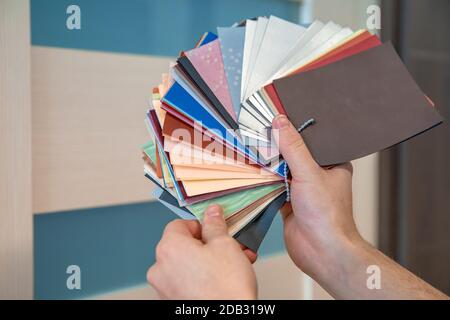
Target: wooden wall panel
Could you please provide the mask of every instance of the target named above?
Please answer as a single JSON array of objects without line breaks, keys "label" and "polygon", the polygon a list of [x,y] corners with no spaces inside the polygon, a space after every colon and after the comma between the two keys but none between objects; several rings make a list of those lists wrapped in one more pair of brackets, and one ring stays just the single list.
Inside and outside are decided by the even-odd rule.
[{"label": "wooden wall panel", "polygon": [[30,95],[30,43],[29,4],[28,0],[1,0],[0,5],[0,299],[31,299],[33,295],[32,269],[33,265],[32,239],[31,170],[31,118]]},{"label": "wooden wall panel", "polygon": [[162,72],[167,72],[170,59],[163,58],[106,53],[39,47],[32,47],[33,156],[33,188],[34,212],[39,213],[144,201],[149,200],[152,186],[143,176],[141,155],[139,147],[149,137],[143,122],[147,108],[147,99],[151,97],[151,87],[159,83]]},{"label": "wooden wall panel", "polygon": [[353,211],[356,225],[362,236],[369,242],[375,246],[378,246],[378,221],[379,209],[378,205],[379,189],[379,177],[378,153],[352,162],[354,170],[353,181]]},{"label": "wooden wall panel", "polygon": [[[142,176],[139,145],[147,138],[143,119],[146,108],[146,98],[150,96],[151,85],[158,84],[160,73],[167,70],[169,59],[39,47],[33,47],[32,52],[33,69],[32,88],[33,112],[33,125],[34,211],[39,213],[148,200],[151,186]],[[358,226],[368,241],[376,242],[377,190],[377,168],[376,155],[359,161],[355,165],[355,213]],[[342,13],[344,22],[359,16],[352,24],[355,28],[364,21],[365,7],[359,6],[363,11],[354,12],[348,17],[343,10],[334,10],[328,4],[321,9],[316,9],[315,13],[332,12],[335,17]],[[286,278],[288,282],[293,280],[292,295],[287,291],[283,297],[303,298],[302,276],[299,272],[300,278]],[[262,297],[273,297],[271,289],[279,283],[270,284],[274,271],[268,267],[269,272],[260,279],[268,282],[267,291],[263,291]],[[314,283],[312,297],[330,297]],[[292,263],[285,258],[280,265],[291,269]]]}]

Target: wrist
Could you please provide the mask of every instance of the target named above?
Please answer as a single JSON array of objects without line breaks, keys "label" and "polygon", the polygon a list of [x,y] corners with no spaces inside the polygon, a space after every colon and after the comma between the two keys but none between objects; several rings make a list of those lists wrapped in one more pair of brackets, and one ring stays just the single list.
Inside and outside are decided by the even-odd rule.
[{"label": "wrist", "polygon": [[308,274],[321,285],[325,287],[327,283],[338,281],[344,281],[349,273],[351,273],[361,255],[361,252],[365,251],[367,246],[371,246],[356,232],[351,234],[344,234],[338,235],[325,244],[323,246],[314,267]]}]

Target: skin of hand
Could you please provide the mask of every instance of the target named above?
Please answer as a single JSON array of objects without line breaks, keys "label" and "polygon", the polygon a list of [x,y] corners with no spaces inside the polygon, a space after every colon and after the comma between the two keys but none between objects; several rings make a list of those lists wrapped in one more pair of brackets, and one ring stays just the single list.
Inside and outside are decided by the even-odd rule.
[{"label": "skin of hand", "polygon": [[288,165],[292,176],[290,187],[291,197],[291,202],[284,207],[282,211],[285,229],[285,240],[288,253],[298,267],[311,276],[326,273],[329,266],[325,263],[317,263],[335,252],[337,246],[360,240],[352,215],[352,167],[349,163],[326,170],[320,167],[312,157],[301,136],[285,116],[281,115],[274,118],[273,127],[276,131],[276,139],[280,152]]},{"label": "skin of hand", "polygon": [[206,211],[202,226],[196,221],[176,220],[168,224],[156,249],[156,263],[150,267],[147,273],[147,280],[155,289],[162,299],[257,299],[256,277],[252,265],[256,258],[256,254],[242,246],[227,233],[227,228],[221,207],[213,204]]},{"label": "skin of hand", "polygon": [[[287,250],[294,263],[303,271],[313,278],[334,297],[340,299],[447,299],[448,297],[394,262],[364,240],[357,231],[353,218],[352,199],[352,168],[349,163],[328,169],[321,168],[313,159],[301,136],[285,116],[277,116],[273,122],[274,131],[278,138],[278,145],[281,153],[288,164],[292,175],[291,188],[291,203],[283,208],[284,233]],[[202,226],[196,221],[175,220],[168,225],[156,250],[156,263],[148,270],[147,277],[148,281],[156,290],[162,299],[255,299],[257,295],[256,277],[251,264],[256,260],[256,254],[238,244],[228,233],[222,210],[218,205],[207,208]],[[369,288],[367,271],[369,266],[376,266],[380,269],[381,288],[373,290]]]},{"label": "skin of hand", "polygon": [[[352,167],[349,163],[326,169],[319,166],[312,157],[300,134],[284,115],[278,115],[273,122],[273,128],[278,146],[289,167],[292,176],[291,187],[291,203],[285,206],[282,211],[284,223],[284,233],[287,250],[292,260],[301,270],[309,275],[334,297],[340,299],[444,299],[448,297],[394,262],[364,240],[358,232],[353,218],[352,197]],[[380,271],[381,289],[369,289],[367,282],[369,275],[366,269],[370,266],[378,266]]]}]

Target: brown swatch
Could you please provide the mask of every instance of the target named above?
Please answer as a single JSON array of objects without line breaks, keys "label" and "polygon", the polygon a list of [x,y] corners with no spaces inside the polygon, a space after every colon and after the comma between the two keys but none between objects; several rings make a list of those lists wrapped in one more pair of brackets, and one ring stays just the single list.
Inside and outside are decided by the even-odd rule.
[{"label": "brown swatch", "polygon": [[274,81],[274,85],[281,101],[289,117],[297,128],[312,117],[317,123],[305,130],[302,135],[316,161],[323,166],[347,162],[382,150],[419,134],[441,123],[443,119],[430,104],[410,75],[390,43],[380,46],[321,68]]}]

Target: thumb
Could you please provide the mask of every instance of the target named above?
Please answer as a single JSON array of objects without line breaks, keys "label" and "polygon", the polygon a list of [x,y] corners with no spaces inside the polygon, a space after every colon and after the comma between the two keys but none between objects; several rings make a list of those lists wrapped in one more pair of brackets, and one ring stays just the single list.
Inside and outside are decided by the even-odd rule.
[{"label": "thumb", "polygon": [[205,243],[207,243],[216,238],[221,236],[228,235],[227,229],[227,225],[224,218],[222,208],[218,205],[211,205],[205,211],[202,229],[202,238]]},{"label": "thumb", "polygon": [[293,177],[299,179],[303,179],[312,175],[314,171],[320,168],[313,158],[303,139],[295,127],[291,123],[285,115],[279,115],[274,118],[272,125],[275,139],[281,154],[287,163]]}]

